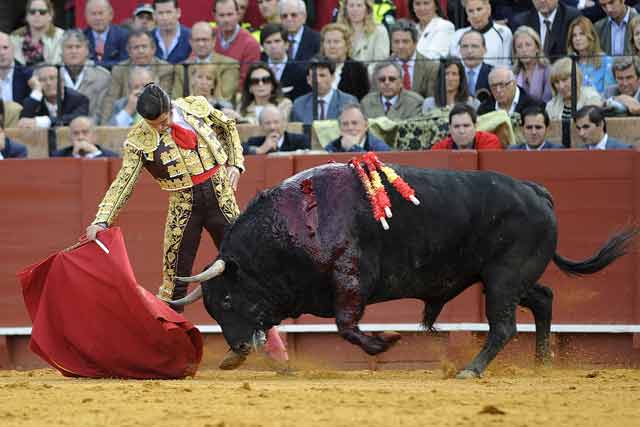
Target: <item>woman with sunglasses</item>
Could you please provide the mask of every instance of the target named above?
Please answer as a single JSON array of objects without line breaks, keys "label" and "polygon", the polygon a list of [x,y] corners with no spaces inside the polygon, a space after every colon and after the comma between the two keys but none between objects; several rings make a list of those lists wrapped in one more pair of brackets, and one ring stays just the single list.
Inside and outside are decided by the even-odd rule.
[{"label": "woman with sunglasses", "polygon": [[51,64],[60,64],[62,61],[62,39],[64,32],[61,28],[53,26],[54,10],[51,0],[28,0],[26,6],[26,26],[20,27],[11,34],[11,40],[15,47],[15,58],[21,65],[31,66],[43,62]]},{"label": "woman with sunglasses", "polygon": [[239,108],[235,111],[228,109],[222,110],[227,116],[235,119],[240,123],[258,124],[257,118],[263,107],[270,104],[276,106],[282,113],[284,117],[288,117],[292,107],[292,101],[282,95],[281,89],[279,83],[270,67],[266,64],[262,62],[253,64],[248,69],[247,77],[244,82],[241,100]]},{"label": "woman with sunglasses", "polygon": [[216,79],[216,71],[217,66],[213,64],[193,64],[189,66],[189,95],[196,96],[204,96],[214,108],[221,110],[225,108],[232,108],[231,103],[218,96],[216,96],[220,90],[219,82]]}]

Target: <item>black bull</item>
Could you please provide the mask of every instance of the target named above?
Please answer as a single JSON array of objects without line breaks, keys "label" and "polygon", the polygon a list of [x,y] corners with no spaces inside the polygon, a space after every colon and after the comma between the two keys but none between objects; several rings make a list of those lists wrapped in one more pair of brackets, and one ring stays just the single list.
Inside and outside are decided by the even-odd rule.
[{"label": "black bull", "polygon": [[491,172],[466,172],[422,169],[399,166],[394,168],[415,190],[421,203],[418,207],[405,200],[384,180],[392,204],[393,216],[389,221],[390,230],[386,231],[374,220],[364,188],[352,168],[344,164],[329,164],[298,173],[274,188],[260,193],[228,229],[221,245],[218,259],[206,272],[191,279],[203,281],[202,286],[174,304],[185,305],[203,295],[206,309],[219,324],[228,343],[237,352],[248,354],[257,331],[264,331],[286,319],[306,313],[323,317],[335,317],[339,335],[372,355],[385,351],[400,337],[396,335],[369,336],[357,328],[366,305],[404,298],[413,298],[425,301],[423,324],[430,329],[445,304],[476,282],[483,283],[489,332],[482,350],[458,377],[478,377],[516,332],[516,306],[521,305],[533,311],[536,327],[536,361],[548,361],[553,293],[537,282],[551,260],[564,272],[574,275],[593,274],[624,254],[636,231],[629,229],[615,235],[591,257],[582,261],[567,260],[556,253],[557,229],[552,197],[543,186]]}]

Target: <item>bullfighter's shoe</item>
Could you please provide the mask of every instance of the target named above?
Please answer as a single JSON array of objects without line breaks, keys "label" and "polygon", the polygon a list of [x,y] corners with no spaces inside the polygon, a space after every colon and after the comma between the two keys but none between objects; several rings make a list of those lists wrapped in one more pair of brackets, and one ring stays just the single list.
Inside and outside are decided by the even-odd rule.
[{"label": "bullfighter's shoe", "polygon": [[246,360],[246,356],[242,354],[234,352],[231,348],[225,355],[219,364],[219,368],[223,370],[232,370],[238,368]]}]

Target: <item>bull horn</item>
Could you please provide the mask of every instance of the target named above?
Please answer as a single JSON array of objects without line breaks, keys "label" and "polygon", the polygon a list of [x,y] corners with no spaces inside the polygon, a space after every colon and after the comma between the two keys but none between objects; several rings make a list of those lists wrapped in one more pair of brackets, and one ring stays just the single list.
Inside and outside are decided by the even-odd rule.
[{"label": "bull horn", "polygon": [[182,298],[177,300],[169,301],[169,305],[179,307],[191,304],[201,298],[203,293],[202,286],[199,286],[186,296]]},{"label": "bull horn", "polygon": [[186,277],[176,277],[176,279],[185,282],[200,282],[205,281],[218,276],[224,272],[225,268],[225,263],[222,259],[218,259],[206,270],[194,276]]}]

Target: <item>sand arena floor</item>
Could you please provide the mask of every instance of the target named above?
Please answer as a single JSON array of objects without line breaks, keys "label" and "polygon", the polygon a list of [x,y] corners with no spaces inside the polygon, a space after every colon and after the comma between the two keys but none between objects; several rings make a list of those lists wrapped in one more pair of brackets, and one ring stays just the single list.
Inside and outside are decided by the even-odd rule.
[{"label": "sand arena floor", "polygon": [[49,369],[21,372],[0,370],[0,426],[213,426],[528,426],[640,426],[640,370],[616,369],[552,369],[540,370],[505,367],[489,371],[482,379],[467,381],[450,379],[451,369],[399,371],[338,371],[318,369],[301,369],[291,376],[283,376],[267,371],[240,370],[232,372],[205,369],[192,379],[173,381],[141,381],[68,379]]}]

